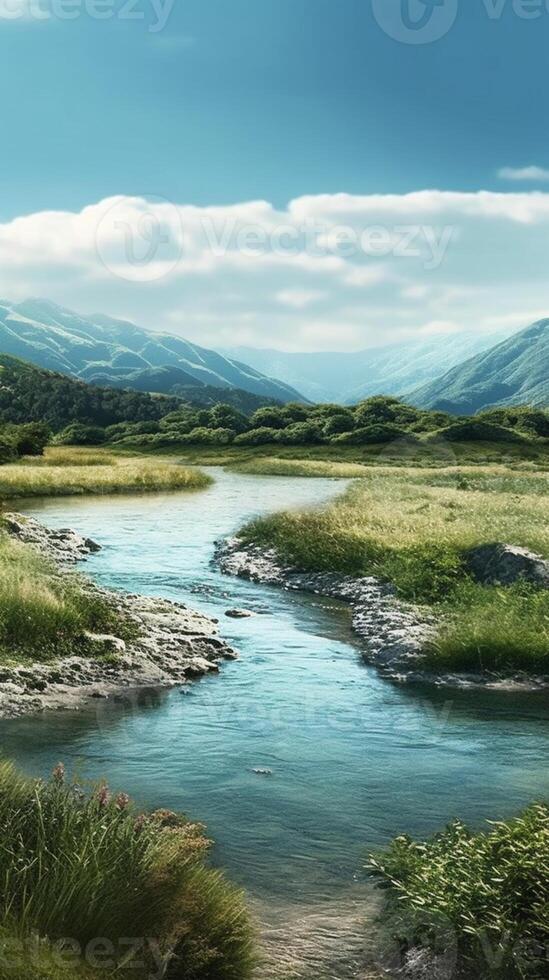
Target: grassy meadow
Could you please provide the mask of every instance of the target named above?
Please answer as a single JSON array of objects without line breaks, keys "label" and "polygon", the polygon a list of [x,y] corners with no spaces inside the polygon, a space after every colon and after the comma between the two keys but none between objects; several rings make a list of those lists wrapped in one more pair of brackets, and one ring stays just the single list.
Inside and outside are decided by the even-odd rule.
[{"label": "grassy meadow", "polygon": [[[355,482],[332,504],[322,509],[278,514],[253,522],[241,532],[246,540],[276,549],[284,559],[304,570],[333,570],[356,576],[373,574],[393,584],[401,598],[437,608],[442,627],[426,657],[431,668],[459,670],[549,670],[549,594],[522,583],[506,588],[480,586],[468,576],[464,557],[468,550],[481,543],[500,542],[523,546],[549,558],[549,474],[542,468],[523,463],[518,469],[503,465],[430,469],[415,467],[371,467],[365,476]],[[324,466],[322,475],[351,476],[352,469],[342,470],[338,463],[332,471]],[[269,472],[269,464],[245,464],[246,472]],[[295,463],[296,476],[310,470],[309,461]],[[287,475],[292,468],[286,460],[282,469]],[[273,461],[276,472],[280,463]]]},{"label": "grassy meadow", "polygon": [[130,454],[115,454],[105,451],[74,447],[47,447],[44,456],[29,457],[0,467],[0,499],[42,496],[63,496],[87,494],[103,494],[185,490],[201,490],[211,483],[210,477],[198,470],[180,465],[175,458],[151,458]]},{"label": "grassy meadow", "polygon": [[[125,794],[113,795],[105,785],[87,790],[66,780],[64,766],[57,766],[49,782],[24,779],[7,762],[0,763],[0,823],[2,827],[0,915],[0,976],[29,980],[94,980],[107,976],[145,978],[164,977],[168,980],[248,980],[252,966],[252,934],[242,895],[206,864],[209,844],[202,827],[166,810],[144,815],[136,811]],[[126,937],[140,940],[133,949]]]}]

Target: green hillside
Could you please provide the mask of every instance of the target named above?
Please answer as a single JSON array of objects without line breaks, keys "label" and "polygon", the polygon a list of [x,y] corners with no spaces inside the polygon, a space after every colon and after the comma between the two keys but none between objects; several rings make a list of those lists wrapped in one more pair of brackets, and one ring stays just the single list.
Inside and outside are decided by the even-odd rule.
[{"label": "green hillside", "polygon": [[440,378],[415,391],[410,400],[420,407],[440,410],[454,414],[467,415],[476,413],[487,407],[521,405],[549,407],[549,319],[543,319],[486,352],[480,354],[453,368]]},{"label": "green hillside", "polygon": [[159,420],[169,413],[180,410],[187,404],[200,408],[208,408],[221,401],[248,415],[271,401],[239,389],[221,390],[207,385],[190,386],[179,385],[177,396],[168,396],[154,391],[154,383],[151,377],[152,393],[110,386],[100,387],[70,378],[63,374],[45,370],[6,354],[0,354],[0,422],[9,423],[46,422],[55,432],[72,423],[79,422],[104,427],[121,423],[151,422]]}]

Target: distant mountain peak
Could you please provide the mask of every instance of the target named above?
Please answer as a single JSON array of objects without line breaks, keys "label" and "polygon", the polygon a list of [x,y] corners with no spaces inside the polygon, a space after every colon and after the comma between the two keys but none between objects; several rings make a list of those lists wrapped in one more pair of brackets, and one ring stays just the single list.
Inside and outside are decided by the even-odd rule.
[{"label": "distant mountain peak", "polygon": [[457,365],[437,379],[413,393],[411,400],[420,407],[441,409],[456,414],[473,414],[487,407],[526,404],[542,407],[549,407],[549,318],[544,318],[534,323],[488,350]]},{"label": "distant mountain peak", "polygon": [[[252,367],[209,349],[193,344],[178,336],[147,330],[129,321],[103,314],[81,315],[42,297],[33,297],[13,304],[7,301],[0,307],[0,352],[16,356],[48,369],[58,371],[89,382],[100,379],[102,384],[123,385],[142,390],[149,371],[159,368],[179,369],[182,373],[178,384],[205,386],[226,390],[240,390],[269,400],[290,401],[303,399],[297,390],[273,377],[267,377]],[[171,374],[167,372],[164,376],[167,385]]]}]

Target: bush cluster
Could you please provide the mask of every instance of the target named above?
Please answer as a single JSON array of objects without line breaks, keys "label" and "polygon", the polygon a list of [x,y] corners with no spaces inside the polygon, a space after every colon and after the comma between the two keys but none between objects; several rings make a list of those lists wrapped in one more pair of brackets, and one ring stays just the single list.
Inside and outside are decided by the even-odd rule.
[{"label": "bush cluster", "polygon": [[351,408],[335,404],[306,405],[299,403],[261,407],[249,417],[231,405],[220,403],[209,409],[195,407],[185,404],[157,421],[119,423],[105,428],[72,424],[58,436],[58,441],[67,444],[91,445],[106,442],[160,449],[178,445],[226,446],[232,444],[246,448],[266,445],[309,446],[324,444],[361,446],[417,442],[421,435],[428,433],[432,439],[442,438],[452,441],[494,441],[521,442],[531,438],[544,438],[549,429],[549,416],[547,412],[525,408],[505,411],[503,415],[456,418],[439,411],[425,411],[391,397],[375,396]]},{"label": "bush cluster", "polygon": [[4,464],[17,461],[21,456],[39,456],[43,455],[45,447],[51,439],[51,431],[45,423],[31,422],[22,425],[7,424],[0,427],[0,464]]}]

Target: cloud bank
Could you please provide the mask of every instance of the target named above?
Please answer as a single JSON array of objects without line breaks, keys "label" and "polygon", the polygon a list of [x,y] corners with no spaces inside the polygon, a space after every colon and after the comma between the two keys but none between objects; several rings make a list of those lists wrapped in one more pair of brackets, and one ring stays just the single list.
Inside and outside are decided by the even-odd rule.
[{"label": "cloud bank", "polygon": [[299,197],[281,211],[266,201],[251,201],[225,206],[200,207],[172,203],[158,197],[113,197],[89,206],[78,212],[48,211],[22,216],[0,226],[0,292],[8,301],[41,295],[84,313],[107,312],[155,329],[164,329],[209,346],[253,345],[295,350],[349,350],[393,343],[409,338],[468,330],[485,331],[518,328],[549,313],[549,287],[546,258],[549,235],[549,193],[459,193],[428,190],[402,195],[320,195]]}]

